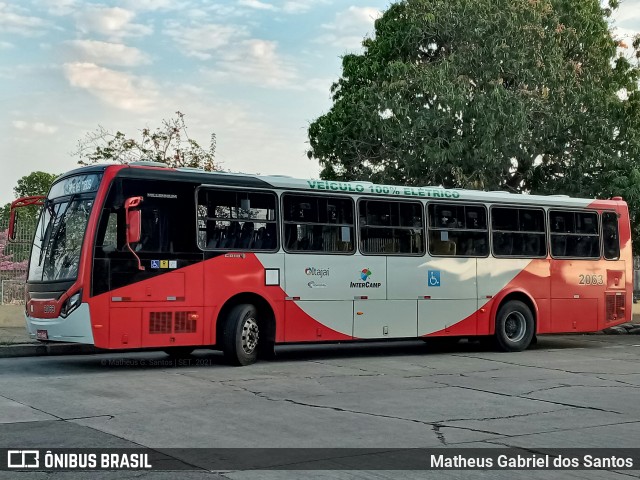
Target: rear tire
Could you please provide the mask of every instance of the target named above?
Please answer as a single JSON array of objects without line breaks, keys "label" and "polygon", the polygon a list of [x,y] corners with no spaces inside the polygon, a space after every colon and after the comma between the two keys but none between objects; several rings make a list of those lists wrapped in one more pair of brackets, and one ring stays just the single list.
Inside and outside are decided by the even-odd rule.
[{"label": "rear tire", "polygon": [[241,304],[234,307],[228,314],[224,324],[222,335],[222,350],[227,361],[233,365],[240,366],[248,365],[254,363],[257,359],[259,348],[259,339],[260,335],[257,317],[257,310],[255,306],[250,304]]},{"label": "rear tire", "polygon": [[495,340],[498,348],[503,351],[508,352],[516,352],[525,350],[530,344],[535,334],[535,324],[532,312],[526,304],[517,300],[510,300],[501,306],[496,316],[495,333]]}]

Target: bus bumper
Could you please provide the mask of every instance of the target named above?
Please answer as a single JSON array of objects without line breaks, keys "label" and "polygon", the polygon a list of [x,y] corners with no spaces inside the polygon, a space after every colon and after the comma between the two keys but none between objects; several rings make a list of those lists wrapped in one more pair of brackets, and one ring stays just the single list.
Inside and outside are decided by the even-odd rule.
[{"label": "bus bumper", "polygon": [[[25,314],[26,325],[29,334],[32,339],[89,344],[93,345],[94,341],[90,318],[90,312],[88,304],[82,303],[77,309],[72,312],[65,318],[58,317],[49,319],[35,318]],[[46,338],[44,338],[45,334],[42,332],[46,332]]]}]

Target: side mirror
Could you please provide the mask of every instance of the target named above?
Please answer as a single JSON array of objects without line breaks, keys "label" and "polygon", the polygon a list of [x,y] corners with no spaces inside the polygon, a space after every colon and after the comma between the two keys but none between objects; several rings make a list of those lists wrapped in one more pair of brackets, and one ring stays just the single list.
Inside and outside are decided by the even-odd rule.
[{"label": "side mirror", "polygon": [[127,242],[131,244],[139,242],[141,238],[141,210],[133,210],[127,212]]},{"label": "side mirror", "polygon": [[140,259],[131,246],[132,243],[138,243],[141,238],[141,210],[138,208],[143,200],[143,197],[139,196],[137,197],[130,197],[125,202],[126,226],[126,246],[136,259],[138,264],[138,270],[145,270],[145,268],[142,264]]},{"label": "side mirror", "polygon": [[132,197],[125,200],[126,222],[126,239],[128,244],[138,243],[141,238],[141,212],[138,208],[144,197]]}]

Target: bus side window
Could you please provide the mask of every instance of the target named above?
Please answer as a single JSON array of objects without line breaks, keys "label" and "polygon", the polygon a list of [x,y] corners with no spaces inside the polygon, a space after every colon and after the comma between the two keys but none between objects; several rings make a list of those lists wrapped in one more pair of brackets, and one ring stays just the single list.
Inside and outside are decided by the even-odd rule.
[{"label": "bus side window", "polygon": [[429,233],[429,254],[437,256],[451,256],[486,257],[489,253],[489,235],[487,223],[487,212],[485,207],[481,205],[431,203],[427,205]]},{"label": "bus side window", "polygon": [[104,208],[98,229],[96,245],[103,253],[110,253],[118,250],[119,243],[118,240],[119,235],[118,232],[118,213]]},{"label": "bus side window", "polygon": [[491,211],[491,225],[493,244],[493,255],[501,257],[514,257],[537,258],[546,256],[546,250],[544,218],[544,210],[531,208],[505,207],[492,206]]},{"label": "bus side window", "polygon": [[354,210],[353,201],[346,197],[334,197],[286,193],[282,197],[283,207],[284,239],[283,246],[288,252],[306,251],[304,252],[350,253],[354,252]]},{"label": "bus side window", "polygon": [[360,248],[363,254],[379,254],[422,255],[424,251],[423,209],[421,204],[416,202],[404,202],[361,199],[358,206],[360,222]]},{"label": "bus side window", "polygon": [[567,211],[549,210],[550,225],[551,255],[556,258],[600,258],[598,226],[598,213],[591,211]]},{"label": "bus side window", "polygon": [[109,215],[105,233],[102,243],[102,247],[105,252],[117,250],[118,241],[118,214],[115,212],[110,212]]},{"label": "bus side window", "polygon": [[[276,195],[271,192],[260,192],[226,189],[215,189],[207,187],[198,190],[198,245],[203,250],[273,250],[277,249],[276,224]],[[302,211],[298,211],[295,215],[303,215]]]}]

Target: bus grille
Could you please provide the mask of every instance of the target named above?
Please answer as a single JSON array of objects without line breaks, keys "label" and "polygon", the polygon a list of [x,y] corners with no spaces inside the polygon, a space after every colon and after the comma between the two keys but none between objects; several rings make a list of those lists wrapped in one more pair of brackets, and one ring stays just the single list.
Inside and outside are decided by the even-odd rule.
[{"label": "bus grille", "polygon": [[196,332],[196,321],[194,317],[197,312],[187,311],[183,311],[179,312],[176,312],[175,318],[174,333],[192,333]]},{"label": "bus grille", "polygon": [[172,332],[172,312],[150,312],[149,333],[151,334],[164,334]]},{"label": "bus grille", "polygon": [[174,316],[174,312],[150,312],[149,323],[149,334],[196,333],[197,312],[193,311],[179,311],[175,313],[175,319]]},{"label": "bus grille", "polygon": [[612,322],[618,320],[623,319],[625,315],[625,296],[622,294],[606,294],[606,322]]}]

